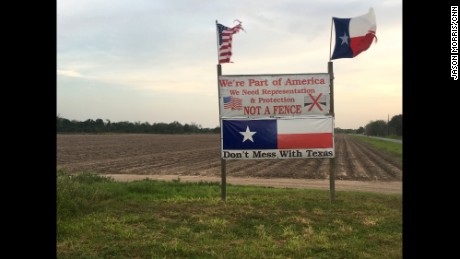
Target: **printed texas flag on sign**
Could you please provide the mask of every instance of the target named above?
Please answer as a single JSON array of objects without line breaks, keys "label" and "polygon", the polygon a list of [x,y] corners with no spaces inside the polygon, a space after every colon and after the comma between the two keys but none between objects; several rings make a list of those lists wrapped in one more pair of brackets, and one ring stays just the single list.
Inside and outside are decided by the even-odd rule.
[{"label": "printed texas flag on sign", "polygon": [[376,31],[376,21],[373,8],[370,8],[367,14],[352,18],[333,18],[336,34],[334,51],[331,59],[347,58],[351,58],[355,57],[362,52],[368,49],[374,39],[377,39],[375,35]]},{"label": "printed texas flag on sign", "polygon": [[222,120],[223,150],[249,150],[280,149],[316,149],[333,148],[333,118],[330,116],[320,116],[316,117],[289,119],[271,119],[249,120]]}]

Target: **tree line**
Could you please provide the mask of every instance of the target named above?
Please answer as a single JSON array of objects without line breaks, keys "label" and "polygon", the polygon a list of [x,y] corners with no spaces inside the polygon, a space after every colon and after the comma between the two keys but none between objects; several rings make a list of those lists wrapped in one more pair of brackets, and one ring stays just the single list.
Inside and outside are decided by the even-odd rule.
[{"label": "tree line", "polygon": [[70,120],[57,116],[56,121],[56,129],[57,133],[141,133],[164,134],[193,134],[216,133],[220,133],[220,127],[212,128],[204,128],[200,125],[192,122],[191,124],[182,124],[176,121],[169,123],[155,123],[151,124],[148,122],[134,122],[134,123],[126,121],[116,122],[112,122],[109,120],[95,119],[97,120],[88,119],[84,121]]},{"label": "tree line", "polygon": [[[82,121],[70,120],[57,116],[56,119],[56,129],[57,133],[141,133],[164,134],[193,134],[220,133],[220,127],[218,126],[214,128],[204,128],[200,125],[192,122],[191,124],[182,124],[176,121],[169,123],[155,123],[151,124],[148,122],[134,122],[134,123],[126,121],[116,122],[112,122],[109,120],[96,119],[96,120],[89,119]],[[402,136],[402,114],[394,116],[387,122],[383,120],[370,121],[365,127],[360,127],[357,129],[347,129],[335,128],[335,133],[360,134],[364,134],[372,136],[389,136],[391,135]]]},{"label": "tree line", "polygon": [[363,127],[359,127],[358,129],[346,129],[336,128],[335,133],[361,134],[365,134],[371,136],[382,136],[380,137],[389,136],[402,136],[402,114],[393,116],[388,122],[381,120],[371,121]]}]

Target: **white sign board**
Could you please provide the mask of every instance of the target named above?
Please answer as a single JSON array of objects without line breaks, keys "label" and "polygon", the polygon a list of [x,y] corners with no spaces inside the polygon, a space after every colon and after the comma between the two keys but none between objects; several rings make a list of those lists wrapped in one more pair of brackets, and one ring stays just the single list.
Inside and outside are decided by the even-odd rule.
[{"label": "white sign board", "polygon": [[328,115],[330,107],[330,78],[328,73],[318,73],[316,74],[289,74],[267,75],[229,75],[219,76],[219,94],[220,114],[221,118],[232,118],[236,117],[247,118],[292,117],[310,115]]}]

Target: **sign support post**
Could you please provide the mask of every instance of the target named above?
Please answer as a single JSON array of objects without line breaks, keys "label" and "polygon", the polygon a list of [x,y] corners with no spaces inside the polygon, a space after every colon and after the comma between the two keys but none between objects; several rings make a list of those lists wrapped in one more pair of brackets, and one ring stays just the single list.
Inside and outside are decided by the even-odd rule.
[{"label": "sign support post", "polygon": [[[226,188],[226,161],[225,159],[221,157],[221,200],[225,202],[226,200],[227,193]],[[220,91],[219,76],[223,75],[222,74],[222,70],[220,62],[217,66],[217,80],[218,92],[219,100],[218,98],[219,106],[219,116],[221,115],[220,96],[221,96]],[[220,117],[219,120],[221,131],[220,135],[221,151],[222,149],[222,121]]]},{"label": "sign support post", "polygon": [[[219,58],[219,34],[217,30],[216,29],[217,49],[218,56],[217,73],[217,80],[218,94],[219,116],[219,121],[221,132],[220,131],[220,135],[221,151],[222,149],[222,138],[223,140],[222,131],[221,109],[220,102],[220,87],[219,78],[222,74],[222,69]],[[225,159],[221,157],[221,200],[225,202],[227,194],[226,189],[226,161]],[[216,20],[216,27],[218,23],[218,20]]]},{"label": "sign support post", "polygon": [[[335,178],[336,160],[335,156],[333,156],[335,157],[330,159],[329,173],[330,189],[330,201],[331,203],[335,201]],[[330,76],[330,113],[334,119],[335,121],[334,100],[334,83],[333,85],[334,80],[333,69],[333,65],[332,61],[328,61],[328,72]]]}]

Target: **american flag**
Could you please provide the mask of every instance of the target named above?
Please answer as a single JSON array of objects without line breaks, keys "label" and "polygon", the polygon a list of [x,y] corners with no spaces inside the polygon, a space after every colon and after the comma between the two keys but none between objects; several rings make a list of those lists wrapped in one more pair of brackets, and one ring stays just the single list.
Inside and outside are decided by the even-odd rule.
[{"label": "american flag", "polygon": [[219,60],[219,64],[222,63],[230,63],[230,58],[232,54],[232,35],[238,32],[245,29],[243,29],[240,20],[239,22],[238,20],[239,24],[231,28],[229,28],[221,24],[217,23],[218,37],[219,37],[218,41]]},{"label": "american flag", "polygon": [[229,97],[223,97],[224,107],[224,109],[239,110],[243,109],[242,108],[242,99],[233,97],[231,96],[227,96]]}]

